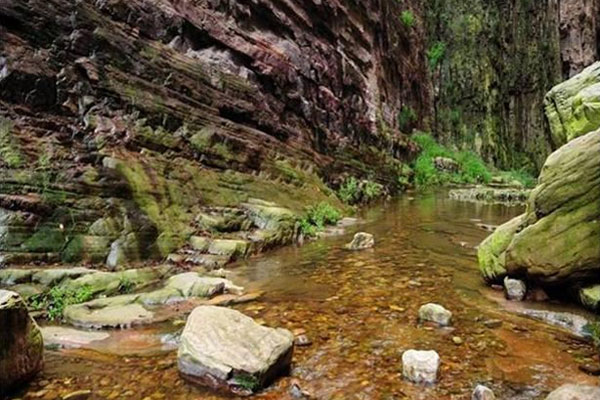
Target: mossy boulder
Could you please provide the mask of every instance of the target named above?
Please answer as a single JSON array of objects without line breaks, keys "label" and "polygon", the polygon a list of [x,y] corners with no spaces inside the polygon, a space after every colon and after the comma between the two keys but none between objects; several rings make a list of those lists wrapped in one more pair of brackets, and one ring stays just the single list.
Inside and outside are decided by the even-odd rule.
[{"label": "mossy boulder", "polygon": [[581,73],[566,81],[556,86],[547,94],[544,102],[546,114],[550,125],[551,135],[555,147],[560,147],[575,138],[589,132],[594,131],[600,127],[600,61],[584,69]]},{"label": "mossy boulder", "polygon": [[543,284],[562,285],[584,280],[596,280],[600,269],[600,156],[600,129],[576,138],[552,154],[546,161],[539,178],[539,184],[533,191],[528,201],[526,213],[501,226],[479,246],[479,260],[482,273],[487,280],[496,281],[504,275],[523,276]]},{"label": "mossy boulder", "polygon": [[13,291],[0,290],[0,398],[12,390],[25,383],[32,378],[43,368],[43,338],[38,326],[28,313],[26,306],[20,296]]}]

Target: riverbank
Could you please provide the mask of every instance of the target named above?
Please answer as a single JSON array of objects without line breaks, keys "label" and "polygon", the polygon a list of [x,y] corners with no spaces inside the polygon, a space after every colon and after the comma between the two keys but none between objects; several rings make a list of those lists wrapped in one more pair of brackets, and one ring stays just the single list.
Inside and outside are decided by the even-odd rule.
[{"label": "riverbank", "polygon": [[[256,301],[232,306],[268,326],[287,328],[309,339],[310,345],[296,347],[291,374],[255,397],[261,399],[290,399],[297,387],[317,398],[342,399],[387,398],[440,399],[467,397],[478,382],[494,389],[498,398],[543,399],[547,393],[564,383],[593,383],[596,379],[580,371],[578,366],[598,360],[591,345],[574,337],[568,332],[512,313],[488,297],[496,293],[485,285],[477,273],[476,246],[489,233],[479,224],[498,225],[522,211],[517,207],[478,203],[463,203],[448,198],[444,195],[408,195],[362,212],[358,215],[367,222],[359,228],[375,234],[376,248],[362,252],[349,252],[341,248],[353,234],[352,228],[342,236],[327,237],[300,247],[289,246],[233,264],[231,279],[251,292],[259,290],[265,294]],[[223,398],[186,383],[179,377],[175,361],[176,355],[169,342],[182,329],[178,319],[157,325],[119,332],[109,339],[95,343],[90,349],[46,350],[46,369],[19,397],[25,399],[66,394],[81,390],[91,390],[90,398],[188,399],[200,396],[204,399]],[[403,381],[400,357],[403,351],[414,347],[435,349],[442,360],[439,384],[425,388]],[[439,302],[454,313],[454,325],[448,329],[418,324],[417,312],[421,304]],[[461,344],[455,344],[454,337],[461,338]]]}]

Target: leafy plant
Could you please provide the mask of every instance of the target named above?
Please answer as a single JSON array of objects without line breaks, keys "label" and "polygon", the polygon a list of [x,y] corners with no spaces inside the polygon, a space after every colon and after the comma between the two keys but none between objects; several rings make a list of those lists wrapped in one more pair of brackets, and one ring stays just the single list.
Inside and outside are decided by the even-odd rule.
[{"label": "leafy plant", "polygon": [[[490,181],[492,175],[489,169],[479,156],[469,151],[455,152],[440,145],[429,135],[425,133],[420,133],[413,136],[413,140],[420,146],[422,151],[414,164],[415,181],[416,187],[427,187],[449,183],[486,183]],[[435,166],[434,161],[438,157],[450,158],[458,163],[458,171],[454,172],[439,171]]]},{"label": "leafy plant", "polygon": [[315,206],[309,207],[306,214],[299,222],[301,232],[306,236],[310,237],[314,236],[327,225],[334,225],[340,220],[342,216],[340,211],[325,202],[322,202]]},{"label": "leafy plant", "polygon": [[233,378],[235,385],[236,385],[246,390],[253,392],[257,389],[258,389],[259,383],[258,379],[255,377],[251,375],[243,374],[239,374],[241,375],[238,375]]},{"label": "leafy plant", "polygon": [[414,27],[415,23],[415,17],[412,11],[408,10],[404,10],[400,15],[400,19],[404,26],[408,28]]},{"label": "leafy plant", "polygon": [[338,191],[338,196],[342,202],[347,204],[351,204],[358,201],[360,193],[359,182],[355,177],[350,177],[343,182]]},{"label": "leafy plant", "polygon": [[40,310],[44,309],[47,311],[48,319],[51,320],[62,318],[64,310],[69,305],[82,303],[91,300],[93,297],[93,293],[91,289],[87,284],[75,290],[68,289],[58,286],[51,288],[48,292],[37,295],[29,299],[29,306],[35,310]]},{"label": "leafy plant", "polygon": [[123,294],[127,294],[132,292],[135,287],[135,282],[134,282],[129,279],[125,277],[123,277],[119,280],[118,291],[119,293]]},{"label": "leafy plant", "polygon": [[445,55],[446,49],[446,44],[441,41],[437,41],[427,50],[426,54],[429,61],[429,65],[431,70],[435,70],[441,62]]},{"label": "leafy plant", "polygon": [[521,183],[524,187],[529,188],[534,187],[537,181],[535,177],[530,173],[524,169],[514,169],[507,171],[501,172],[500,174],[505,180],[509,182],[513,181],[517,181]]},{"label": "leafy plant", "polygon": [[589,334],[590,338],[591,338],[595,348],[599,351],[600,351],[600,320],[589,322],[583,328],[585,332]]},{"label": "leafy plant", "polygon": [[404,131],[409,128],[411,124],[417,120],[417,115],[415,111],[409,106],[403,106],[398,114],[398,124],[400,131]]},{"label": "leafy plant", "polygon": [[365,198],[365,201],[368,202],[380,196],[383,190],[383,186],[375,182],[369,181],[367,181],[364,185],[363,189],[363,193]]}]

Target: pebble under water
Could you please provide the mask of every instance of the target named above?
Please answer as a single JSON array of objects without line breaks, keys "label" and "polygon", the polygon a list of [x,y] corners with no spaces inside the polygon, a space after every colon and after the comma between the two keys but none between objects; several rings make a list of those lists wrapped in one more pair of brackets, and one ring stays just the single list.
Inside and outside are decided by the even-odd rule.
[{"label": "pebble under water", "polygon": [[[578,365],[598,360],[593,348],[564,331],[508,311],[501,294],[485,286],[477,270],[476,245],[490,233],[484,228],[502,223],[522,212],[522,208],[459,202],[441,193],[401,198],[367,211],[361,216],[366,223],[348,229],[343,235],[329,237],[297,247],[291,246],[232,265],[232,280],[252,291],[265,291],[257,301],[233,306],[267,326],[287,328],[305,339],[303,346],[296,346],[291,373],[254,397],[258,399],[299,399],[302,391],[316,399],[469,399],[474,387],[480,383],[492,388],[499,399],[543,399],[547,393],[564,383],[597,383],[597,379],[580,371]],[[221,399],[226,397],[196,388],[179,377],[176,362],[176,338],[185,315],[177,320],[142,328],[113,332],[111,337],[87,349],[46,350],[46,369],[16,397],[24,399],[54,399],[69,395],[73,398],[108,399]],[[440,380],[436,385],[416,385],[403,380],[401,355],[407,349],[436,350],[441,358]],[[452,327],[442,328],[417,323],[417,313],[420,306],[430,302],[439,303],[454,313]],[[371,251],[351,252],[341,248],[357,229],[375,234],[376,246]],[[524,303],[518,307],[576,309],[569,306],[544,303]]]}]

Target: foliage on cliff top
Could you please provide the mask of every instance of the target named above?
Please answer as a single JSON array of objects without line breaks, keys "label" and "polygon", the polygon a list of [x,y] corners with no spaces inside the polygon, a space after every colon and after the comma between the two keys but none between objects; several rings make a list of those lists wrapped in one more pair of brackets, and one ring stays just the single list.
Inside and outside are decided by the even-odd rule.
[{"label": "foliage on cliff top", "polygon": [[[491,179],[492,175],[489,169],[479,156],[469,151],[453,151],[437,143],[433,137],[425,133],[419,133],[413,136],[413,140],[419,145],[422,151],[414,164],[415,182],[416,186],[421,188],[452,183],[458,184],[465,183],[488,183]],[[434,164],[435,157],[443,157],[452,159],[456,161],[459,167],[458,172],[446,172],[438,170]]]}]

